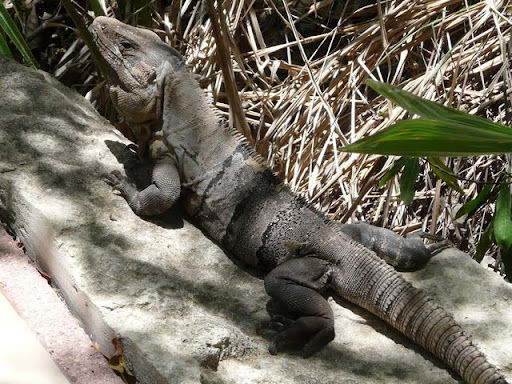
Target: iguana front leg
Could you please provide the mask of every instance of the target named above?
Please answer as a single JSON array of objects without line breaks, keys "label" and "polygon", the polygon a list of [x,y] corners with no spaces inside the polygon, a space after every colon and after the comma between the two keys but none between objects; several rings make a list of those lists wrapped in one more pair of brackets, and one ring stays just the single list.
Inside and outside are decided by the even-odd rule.
[{"label": "iguana front leg", "polygon": [[106,176],[108,183],[120,192],[134,212],[139,216],[156,215],[162,213],[170,208],[179,197],[181,188],[179,174],[172,159],[165,156],[156,161],[155,165],[152,172],[152,183],[145,189],[138,191],[120,172],[115,171]]},{"label": "iguana front leg", "polygon": [[[385,261],[396,269],[402,271],[412,271],[420,269],[425,266],[430,259],[442,250],[451,246],[451,243],[447,240],[429,235],[423,232],[412,233],[404,237],[388,229],[375,226],[362,222],[351,224],[344,224],[340,225],[341,231],[357,242],[370,249]],[[438,242],[427,247],[423,241],[424,236],[432,238]]]}]

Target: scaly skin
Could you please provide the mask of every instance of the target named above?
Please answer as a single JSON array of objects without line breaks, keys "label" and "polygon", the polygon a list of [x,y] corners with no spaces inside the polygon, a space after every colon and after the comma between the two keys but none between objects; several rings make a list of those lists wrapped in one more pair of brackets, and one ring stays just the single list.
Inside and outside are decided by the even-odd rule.
[{"label": "scaly skin", "polygon": [[[91,26],[95,39],[111,70],[108,76],[114,105],[132,127],[142,152],[148,149],[155,162],[152,185],[142,191],[136,191],[119,172],[111,174],[109,180],[122,194],[136,214],[156,214],[166,211],[174,202],[181,189],[182,199],[190,216],[233,256],[265,273],[265,289],[271,297],[268,307],[272,320],[281,324],[281,330],[270,352],[275,353],[291,347],[301,347],[306,358],[319,350],[334,338],[334,317],[325,296],[332,291],[373,313],[451,366],[469,384],[507,383],[471,342],[470,338],[446,311],[404,280],[398,273],[375,254],[374,250],[392,260],[405,260],[404,268],[410,267],[411,254],[421,255],[418,265],[425,263],[432,253],[422,242],[405,240],[389,231],[368,226],[341,226],[327,220],[284,186],[253,153],[242,139],[225,128],[195,80],[183,67],[181,57],[163,43],[155,34],[123,24],[113,19],[98,16]],[[346,235],[350,235],[368,247],[364,247]]]}]

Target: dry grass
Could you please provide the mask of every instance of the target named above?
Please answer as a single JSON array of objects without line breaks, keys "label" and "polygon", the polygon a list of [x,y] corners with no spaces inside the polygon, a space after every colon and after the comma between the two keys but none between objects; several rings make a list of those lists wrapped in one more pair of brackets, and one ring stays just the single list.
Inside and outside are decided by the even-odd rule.
[{"label": "dry grass", "polygon": [[472,252],[492,214],[493,206],[488,206],[468,222],[455,222],[453,216],[461,204],[475,197],[484,182],[492,182],[494,176],[506,166],[502,158],[488,157],[464,159],[447,159],[447,163],[461,179],[460,185],[467,193],[463,196],[446,188],[425,165],[418,181],[415,202],[408,208],[399,199],[398,179],[393,179],[382,189],[376,190],[377,182],[392,165],[395,159],[342,153],[339,148],[407,116],[403,110],[382,99],[361,83],[368,78],[389,82],[427,98],[505,123],[510,123],[509,95],[510,85],[509,50],[512,26],[509,1],[419,0],[354,0],[350,1],[324,0],[226,0],[219,3],[213,24],[207,1],[177,0],[165,9],[153,11],[153,19],[160,34],[183,53],[191,70],[200,75],[202,85],[210,91],[216,104],[232,125],[240,129],[289,185],[334,219],[346,221],[363,220],[405,233],[419,228],[451,239],[461,248]]},{"label": "dry grass", "polygon": [[[219,26],[224,44],[216,46],[213,26],[208,16],[206,3],[190,1],[174,2],[176,12],[163,13],[161,21],[167,25],[171,42],[181,48],[192,70],[201,75],[204,85],[210,90],[217,105],[237,126],[248,127],[240,130],[250,137],[258,151],[266,157],[273,168],[286,179],[292,189],[305,196],[333,219],[364,220],[404,232],[420,228],[451,238],[462,248],[472,251],[491,213],[489,207],[468,223],[454,222],[453,216],[462,203],[476,196],[481,187],[477,182],[490,181],[504,166],[504,161],[496,158],[452,159],[447,162],[462,179],[461,185],[466,192],[466,196],[447,190],[425,166],[418,183],[415,203],[406,208],[399,198],[398,180],[393,180],[380,190],[376,190],[376,183],[391,166],[395,159],[341,153],[339,148],[405,117],[404,111],[379,98],[361,83],[368,77],[391,83],[428,98],[505,123],[509,123],[508,92],[510,86],[509,49],[512,24],[508,1],[487,1],[473,2],[457,0],[420,1],[382,1],[361,7],[362,1],[249,1],[223,0]],[[241,99],[241,106],[229,108],[227,102],[237,98]],[[232,73],[225,79],[226,65]]]}]

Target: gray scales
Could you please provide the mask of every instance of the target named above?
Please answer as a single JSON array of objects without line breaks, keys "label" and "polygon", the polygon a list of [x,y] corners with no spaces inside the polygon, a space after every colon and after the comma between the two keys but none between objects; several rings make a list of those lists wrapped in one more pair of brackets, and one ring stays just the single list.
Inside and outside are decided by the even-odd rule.
[{"label": "gray scales", "polygon": [[452,316],[429,297],[404,280],[382,257],[399,269],[413,269],[423,266],[435,252],[446,245],[444,241],[427,248],[419,238],[403,238],[387,230],[366,225],[342,225],[331,222],[286,188],[280,179],[271,172],[247,145],[243,138],[226,128],[192,75],[186,69],[179,53],[161,41],[154,32],[126,25],[114,19],[98,16],[90,27],[109,70],[107,75],[111,98],[116,108],[129,125],[138,145],[141,160],[154,162],[151,185],[139,192],[120,172],[112,172],[107,179],[122,195],[137,215],[155,215],[167,211],[180,197],[189,216],[236,259],[264,273],[265,289],[271,298],[267,306],[271,319],[268,325],[279,331],[269,352],[275,353],[292,348],[300,348],[305,357],[310,356],[334,339],[334,316],[326,298],[334,293],[358,305],[379,317],[449,365],[468,383],[506,383],[505,379],[472,342],[470,337],[455,321]]}]

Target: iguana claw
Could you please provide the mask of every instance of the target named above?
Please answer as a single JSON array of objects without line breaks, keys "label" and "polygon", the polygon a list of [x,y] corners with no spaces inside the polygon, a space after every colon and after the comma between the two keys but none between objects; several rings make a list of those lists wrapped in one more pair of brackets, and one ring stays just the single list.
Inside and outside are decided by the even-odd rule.
[{"label": "iguana claw", "polygon": [[107,183],[108,184],[117,189],[122,182],[127,180],[126,179],[123,175],[122,175],[120,171],[116,170],[102,176]]},{"label": "iguana claw", "polygon": [[109,185],[129,202],[130,202],[133,197],[137,191],[135,187],[129,183],[126,177],[122,175],[121,171],[115,170],[111,172],[102,176],[105,182]]}]

